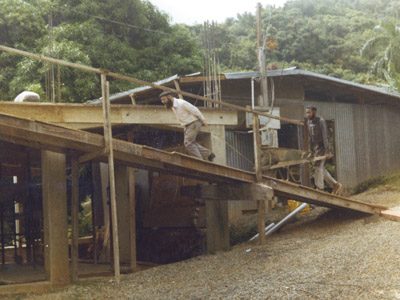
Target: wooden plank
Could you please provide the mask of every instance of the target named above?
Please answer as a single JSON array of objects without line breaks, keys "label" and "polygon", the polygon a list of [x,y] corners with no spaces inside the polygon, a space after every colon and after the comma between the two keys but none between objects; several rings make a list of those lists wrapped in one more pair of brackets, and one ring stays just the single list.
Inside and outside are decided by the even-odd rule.
[{"label": "wooden plank", "polygon": [[225,201],[252,201],[267,200],[273,198],[273,192],[272,188],[263,184],[253,183],[241,183],[237,184],[229,184],[207,185],[188,186],[184,186],[180,188],[181,195],[189,197],[202,199],[206,200]]},{"label": "wooden plank", "polygon": [[79,163],[81,163],[81,164],[92,160],[96,158],[102,156],[107,155],[111,152],[110,151],[108,147],[105,147],[105,148],[98,151],[97,151],[90,153],[85,154],[79,157]]},{"label": "wooden plank", "polygon": [[[207,80],[209,80],[206,77],[202,76],[192,76],[190,77],[182,77],[179,79],[180,83],[202,83]],[[220,81],[221,80],[226,80],[226,79],[225,75],[218,75]]]},{"label": "wooden plank", "polygon": [[[137,262],[136,255],[136,211],[135,206],[136,208],[135,189],[135,170],[132,168],[128,168],[129,193],[129,208],[130,220],[129,224],[130,234],[130,270],[133,271],[136,269]],[[128,132],[128,142],[133,143],[134,140],[133,131]]]},{"label": "wooden plank", "polygon": [[[174,84],[177,91],[179,92],[181,91],[180,87],[179,82],[178,80],[174,80]],[[179,99],[183,99],[183,97],[181,93],[178,93]]]},{"label": "wooden plank", "polygon": [[113,242],[114,270],[114,274],[116,283],[119,284],[120,282],[120,266],[119,249],[118,228],[117,211],[116,198],[115,181],[114,162],[114,158],[110,114],[109,84],[106,79],[106,74],[101,74],[101,81],[103,100],[104,128],[104,137],[106,146],[109,150],[108,158],[109,172],[110,195],[111,205],[111,211]]},{"label": "wooden plank", "polygon": [[72,241],[71,248],[71,281],[74,283],[78,282],[78,245],[79,233],[78,229],[79,215],[79,179],[78,181],[79,173],[79,162],[77,157],[73,156],[71,158],[71,233],[72,233],[71,237]]},{"label": "wooden plank", "polygon": [[351,199],[319,191],[303,186],[280,180],[270,178],[265,183],[270,185],[274,190],[276,196],[281,196],[290,198],[290,199],[308,203],[327,207],[338,208],[343,208],[363,212],[370,214],[379,214],[383,210],[387,209],[387,207],[379,205],[375,205],[361,202]]},{"label": "wooden plank", "polygon": [[[255,168],[256,182],[262,182],[261,154],[261,139],[259,129],[259,119],[258,115],[254,114],[252,119],[253,123],[253,136],[254,148]],[[262,200],[257,201],[258,215],[258,225],[259,241],[260,245],[266,245],[265,228],[265,202],[266,201]]]},{"label": "wooden plank", "polygon": [[[2,113],[24,118],[27,116],[32,119],[74,128],[76,129],[83,128],[103,127],[103,121],[102,106],[90,104],[42,103],[22,103],[8,102],[0,101],[0,112]],[[127,125],[132,124],[155,125],[180,125],[172,111],[166,109],[160,105],[138,105],[134,106],[130,105],[112,105],[110,109],[110,117],[112,125]],[[238,120],[236,111],[221,109],[210,109],[198,107],[207,120],[210,125],[237,125]]]},{"label": "wooden plank", "polygon": [[389,209],[381,211],[380,213],[382,216],[394,221],[400,221],[400,207],[393,207]]},{"label": "wooden plank", "polygon": [[295,160],[278,162],[277,164],[270,166],[263,166],[262,168],[263,172],[265,170],[270,170],[288,167],[290,166],[302,164],[307,164],[321,160],[326,159],[326,156],[320,156],[318,157],[311,158],[309,159]]},{"label": "wooden plank", "polygon": [[[308,119],[306,118],[304,118],[304,124],[302,132],[302,141],[303,145],[302,150],[306,151],[310,151],[309,136],[309,134],[307,124]],[[304,166],[304,172],[303,185],[310,187],[311,185],[311,179],[310,164],[306,163]]]}]

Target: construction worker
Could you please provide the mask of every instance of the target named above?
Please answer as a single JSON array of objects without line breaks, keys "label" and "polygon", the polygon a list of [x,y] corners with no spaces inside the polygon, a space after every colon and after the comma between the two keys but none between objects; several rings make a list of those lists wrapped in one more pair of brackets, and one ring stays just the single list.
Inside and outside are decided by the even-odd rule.
[{"label": "construction worker", "polygon": [[310,142],[310,154],[308,158],[325,156],[325,159],[317,160],[314,164],[314,177],[316,186],[318,190],[323,191],[324,189],[324,180],[333,188],[332,194],[338,194],[342,188],[342,184],[336,181],[325,168],[325,163],[326,159],[330,159],[334,157],[331,152],[329,143],[328,138],[328,134],[326,122],[322,117],[317,116],[317,108],[310,106],[306,108],[306,114],[308,119],[307,124],[309,134]]},{"label": "construction worker", "polygon": [[197,107],[182,99],[175,98],[171,92],[166,91],[159,95],[162,102],[167,109],[172,109],[181,125],[184,126],[184,144],[188,154],[205,160],[213,161],[216,155],[208,149],[202,146],[196,142],[196,138],[202,126],[206,126],[208,125],[204,117]]}]

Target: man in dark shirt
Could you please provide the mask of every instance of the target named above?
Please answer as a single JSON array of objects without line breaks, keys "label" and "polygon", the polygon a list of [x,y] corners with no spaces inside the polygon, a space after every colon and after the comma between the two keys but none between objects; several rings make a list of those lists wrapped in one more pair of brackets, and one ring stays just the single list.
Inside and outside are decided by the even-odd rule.
[{"label": "man in dark shirt", "polygon": [[328,138],[328,133],[327,129],[326,122],[323,118],[316,115],[317,111],[316,107],[307,107],[306,110],[307,117],[308,119],[307,124],[310,140],[310,151],[311,149],[310,157],[316,157],[325,156],[326,158],[321,160],[316,161],[314,165],[314,176],[315,182],[317,189],[323,191],[324,189],[324,180],[333,188],[333,194],[338,194],[342,187],[342,184],[338,183],[330,174],[325,167],[325,163],[327,157],[329,159],[333,157],[331,152],[329,143]]}]

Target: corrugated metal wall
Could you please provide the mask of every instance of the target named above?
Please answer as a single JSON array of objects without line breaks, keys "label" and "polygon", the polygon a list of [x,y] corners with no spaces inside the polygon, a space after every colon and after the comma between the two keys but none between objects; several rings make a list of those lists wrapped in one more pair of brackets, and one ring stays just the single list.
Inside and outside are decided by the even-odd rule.
[{"label": "corrugated metal wall", "polygon": [[317,107],[319,114],[326,119],[335,121],[335,136],[337,156],[337,162],[338,180],[342,182],[347,188],[353,188],[359,183],[369,178],[391,172],[400,169],[400,156],[398,151],[400,144],[400,110],[391,106],[331,103],[313,102],[306,101],[305,105],[311,105]]},{"label": "corrugated metal wall", "polygon": [[[304,107],[309,105],[317,107],[319,114],[327,120],[333,120],[335,125],[335,136],[338,180],[343,183],[346,188],[350,189],[369,178],[388,173],[400,169],[400,110],[391,106],[316,102],[304,101]],[[240,153],[252,161],[254,157],[252,135],[226,131],[226,141]],[[246,170],[253,170],[253,166],[227,145],[227,165]],[[230,219],[242,216],[242,210],[256,210],[256,202],[229,202],[229,215]],[[297,106],[293,111],[292,117],[287,109],[286,117],[294,119],[298,112]]]},{"label": "corrugated metal wall", "polygon": [[[250,171],[254,171],[254,155],[253,138],[252,134],[242,133],[227,130],[225,133],[226,141],[226,157],[227,165],[232,167]],[[256,202],[244,201],[230,201],[228,211],[230,220],[238,217],[242,216],[242,210],[254,210],[258,208]]]}]

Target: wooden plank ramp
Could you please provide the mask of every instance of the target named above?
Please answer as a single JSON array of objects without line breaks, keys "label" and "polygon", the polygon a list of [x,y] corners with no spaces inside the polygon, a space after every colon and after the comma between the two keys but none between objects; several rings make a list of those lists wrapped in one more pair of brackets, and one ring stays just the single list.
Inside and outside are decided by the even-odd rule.
[{"label": "wooden plank ramp", "polygon": [[[209,162],[175,152],[170,153],[157,149],[120,140],[113,139],[114,157],[117,163],[137,168],[166,172],[172,174],[197,179],[209,183],[222,184],[257,183],[255,173],[241,170],[230,167]],[[91,153],[96,153],[98,160],[107,161],[107,151],[103,151],[106,147],[103,136],[96,134],[55,125],[5,114],[0,114],[0,140],[35,148],[70,154],[78,155],[87,157]],[[263,176],[259,183],[271,187],[275,195],[287,197],[291,199],[327,207],[358,211],[370,214],[379,214],[389,208],[383,206],[370,204],[343,197],[322,192],[303,186],[269,177]]]}]

